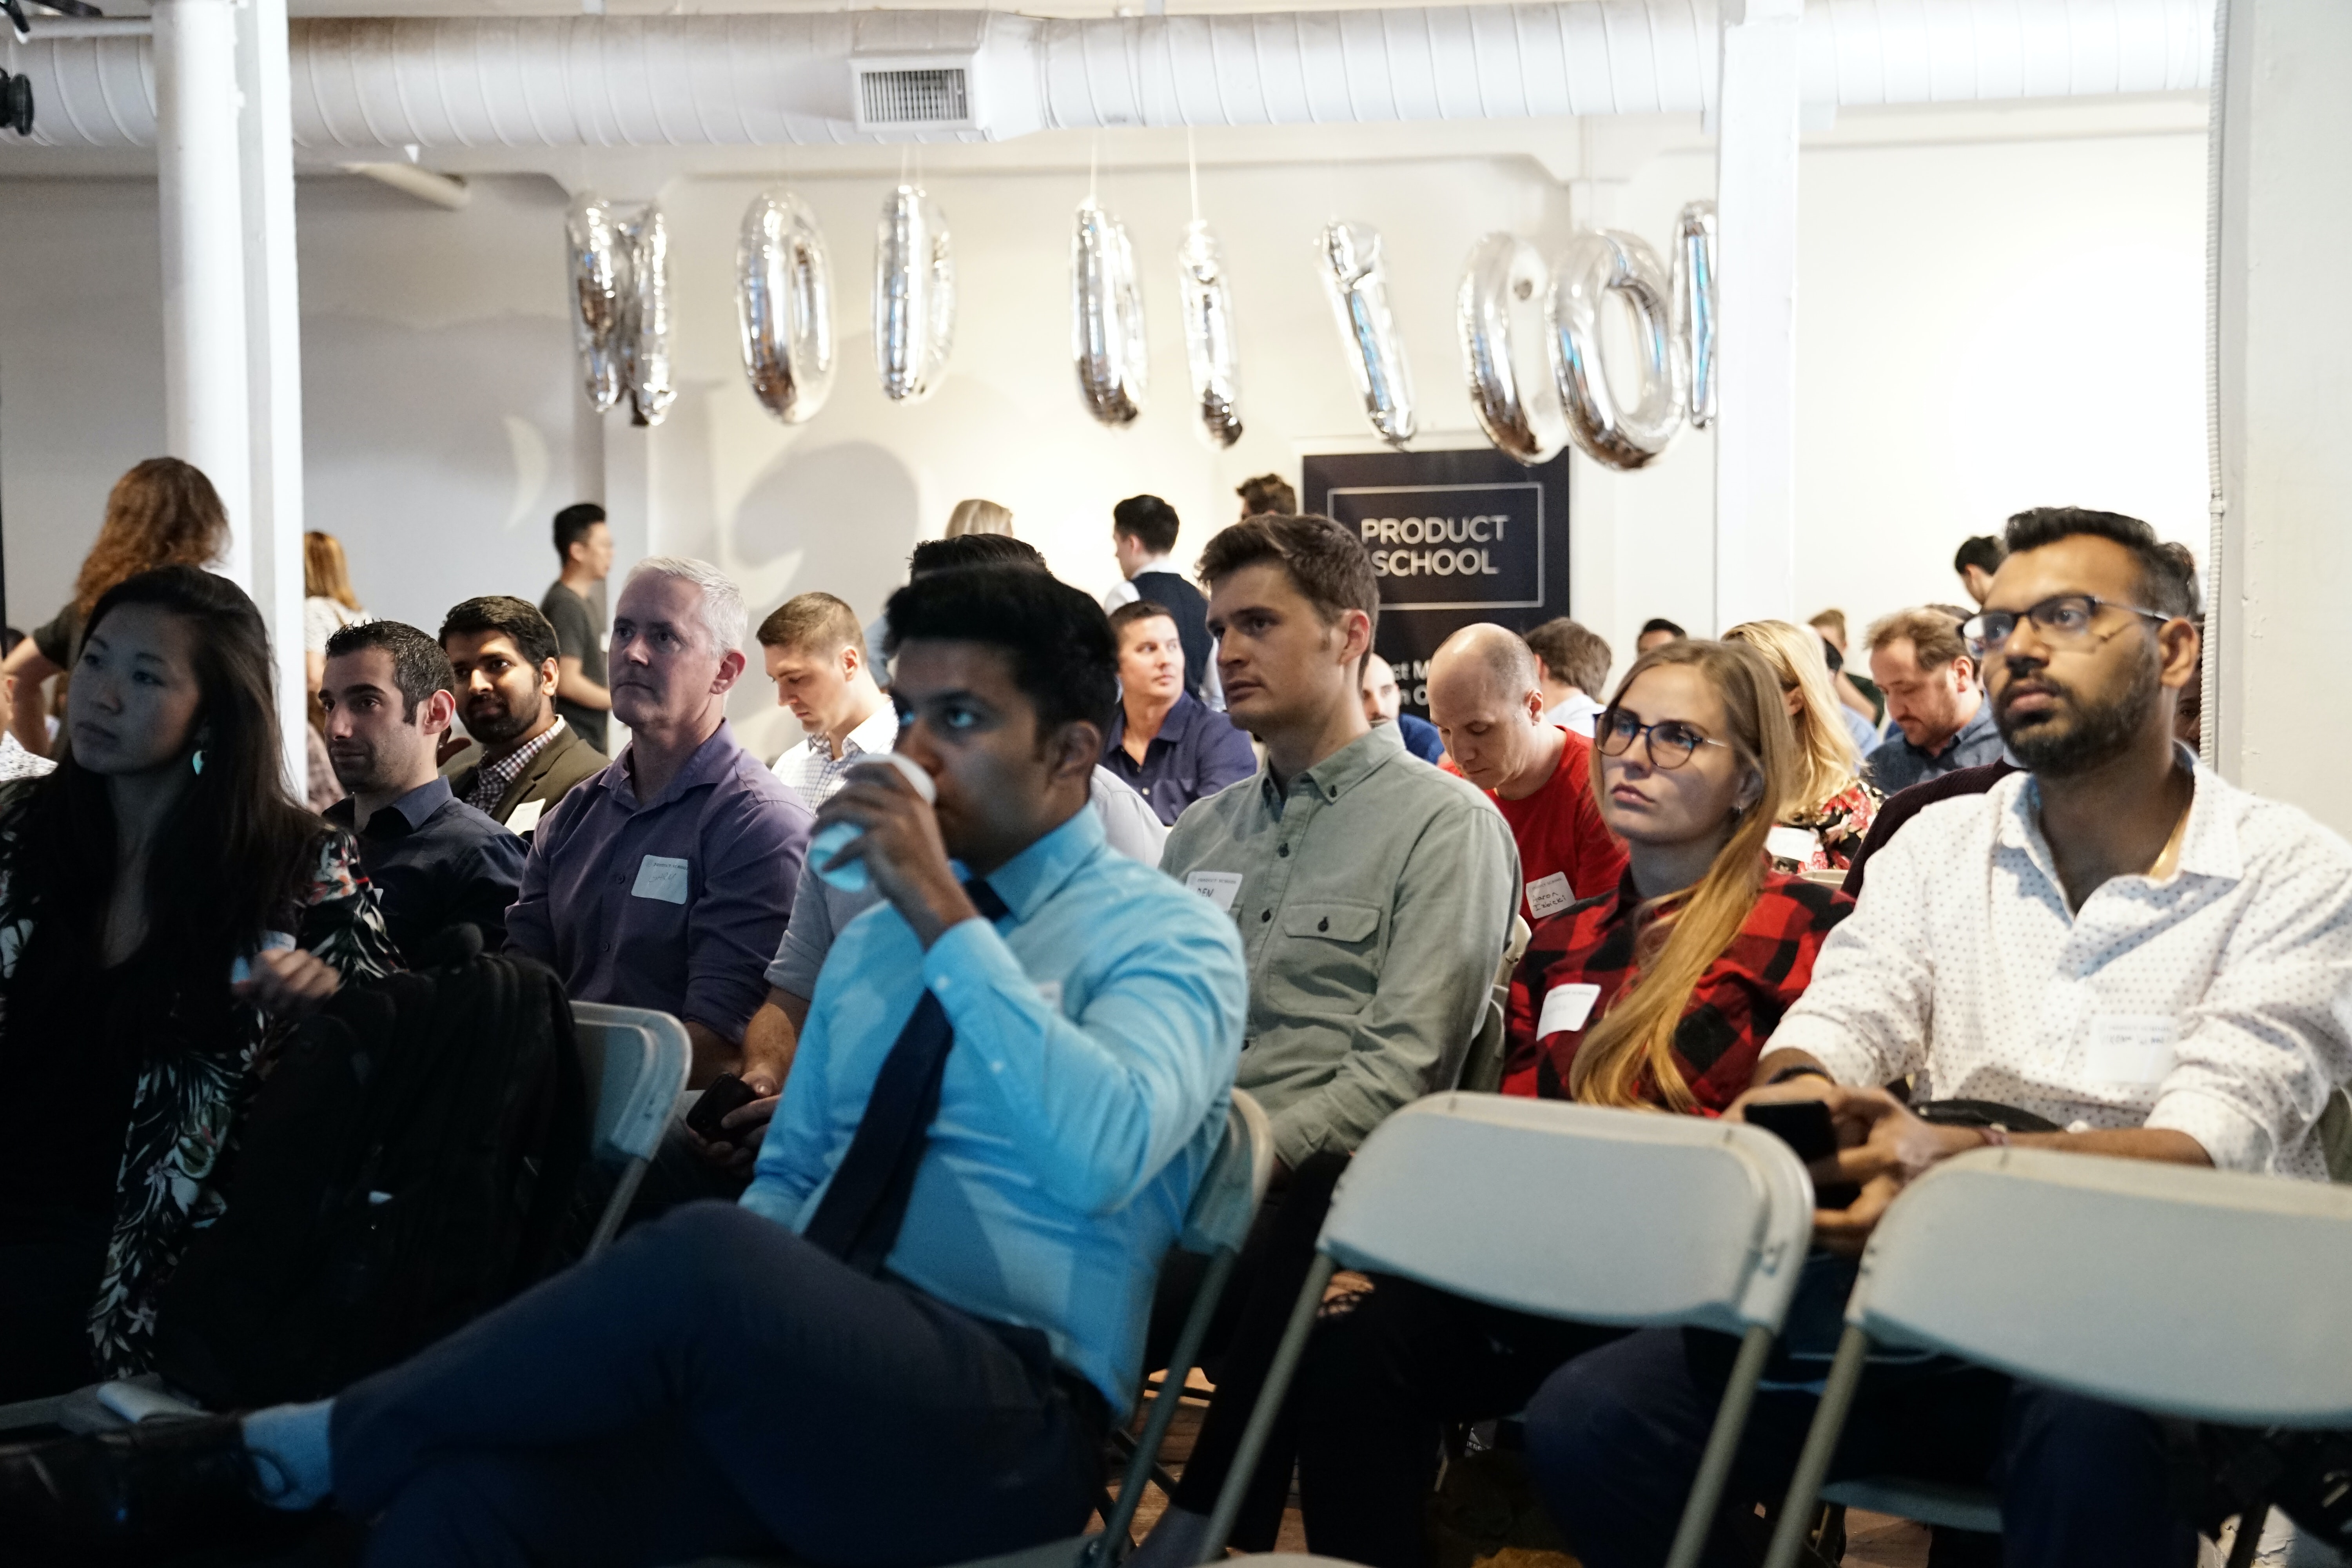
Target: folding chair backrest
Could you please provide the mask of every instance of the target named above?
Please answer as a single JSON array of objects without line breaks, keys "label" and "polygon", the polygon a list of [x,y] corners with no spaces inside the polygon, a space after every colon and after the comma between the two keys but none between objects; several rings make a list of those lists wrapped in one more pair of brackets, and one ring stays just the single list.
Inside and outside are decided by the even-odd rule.
[{"label": "folding chair backrest", "polygon": [[1878,1342],[1920,1346],[2076,1393],[2163,1414],[2221,1423],[2336,1428],[2352,1426],[2352,1357],[2344,1354],[2344,1304],[2352,1299],[2352,1192],[2326,1184],[2012,1147],[1969,1153],[1932,1169],[1892,1205],[1868,1246],[1846,1318]]},{"label": "folding chair backrest", "polygon": [[575,1001],[572,1009],[591,1101],[592,1157],[607,1165],[651,1158],[661,1140],[678,1094],[684,1090],[690,1066],[690,1045],[682,1025],[672,1016],[653,1010]]},{"label": "folding chair backrest", "polygon": [[1813,1196],[1802,1165],[1778,1138],[1740,1123],[1497,1096],[1456,1094],[1427,1097],[1392,1116],[1368,1137],[1340,1181],[1319,1247],[1344,1267],[1386,1271],[1509,1309],[1601,1324],[1685,1323],[1738,1332],[1756,1325],[1778,1330],[1810,1240]]},{"label": "folding chair backrest", "polygon": [[1195,1191],[1178,1245],[1183,1250],[1205,1256],[1242,1247],[1269,1182],[1276,1157],[1269,1121],[1255,1099],[1243,1090],[1233,1090],[1224,1133],[1211,1164]]}]

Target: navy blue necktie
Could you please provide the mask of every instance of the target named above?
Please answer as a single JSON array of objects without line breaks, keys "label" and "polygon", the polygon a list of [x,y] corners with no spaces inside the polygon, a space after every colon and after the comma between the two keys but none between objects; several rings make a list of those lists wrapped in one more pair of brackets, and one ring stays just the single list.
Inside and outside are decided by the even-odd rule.
[{"label": "navy blue necktie", "polygon": [[[927,987],[880,1068],[860,1123],[803,1237],[864,1274],[877,1275],[897,1241],[939,1104],[945,1067],[953,1041],[953,1029],[935,994]],[[966,881],[964,889],[983,918],[994,922],[1011,911],[985,881]]]}]

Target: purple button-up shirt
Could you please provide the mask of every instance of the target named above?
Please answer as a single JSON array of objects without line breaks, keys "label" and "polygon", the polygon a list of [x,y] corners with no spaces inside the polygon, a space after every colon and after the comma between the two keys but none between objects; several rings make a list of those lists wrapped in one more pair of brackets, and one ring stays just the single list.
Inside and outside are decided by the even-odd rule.
[{"label": "purple button-up shirt", "polygon": [[634,790],[631,745],[607,769],[574,788],[540,825],[523,871],[520,898],[508,913],[509,949],[541,959],[558,972],[572,998],[664,1010],[737,1041],[766,993],[764,974],[787,923],[814,819],[801,797],[737,744],[724,721],[657,797],[641,805]]}]

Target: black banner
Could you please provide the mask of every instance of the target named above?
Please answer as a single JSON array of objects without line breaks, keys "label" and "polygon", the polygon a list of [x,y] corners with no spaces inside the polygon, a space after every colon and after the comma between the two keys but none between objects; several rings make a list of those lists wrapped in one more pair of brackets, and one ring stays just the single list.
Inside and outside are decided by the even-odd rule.
[{"label": "black banner", "polygon": [[1445,637],[1463,626],[1485,620],[1520,630],[1569,613],[1570,551],[1569,457],[1530,469],[1489,447],[1448,451],[1307,456],[1302,464],[1301,505],[1330,516],[1358,534],[1372,555],[1382,600],[1375,649],[1395,668],[1406,710],[1426,717],[1426,660]]}]

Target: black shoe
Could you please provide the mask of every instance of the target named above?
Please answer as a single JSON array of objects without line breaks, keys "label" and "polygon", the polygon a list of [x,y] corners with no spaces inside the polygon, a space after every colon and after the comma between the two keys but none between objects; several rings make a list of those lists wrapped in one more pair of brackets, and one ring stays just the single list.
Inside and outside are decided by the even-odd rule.
[{"label": "black shoe", "polygon": [[0,1447],[0,1542],[10,1563],[25,1557],[64,1563],[144,1563],[226,1546],[270,1547],[304,1525],[305,1517],[268,1508],[258,1500],[254,1459],[244,1446],[240,1421],[232,1415],[188,1420],[154,1420],[118,1430],[41,1443]]}]

